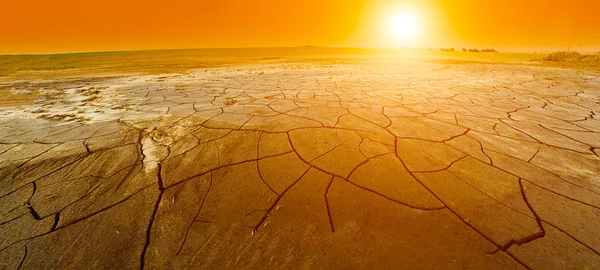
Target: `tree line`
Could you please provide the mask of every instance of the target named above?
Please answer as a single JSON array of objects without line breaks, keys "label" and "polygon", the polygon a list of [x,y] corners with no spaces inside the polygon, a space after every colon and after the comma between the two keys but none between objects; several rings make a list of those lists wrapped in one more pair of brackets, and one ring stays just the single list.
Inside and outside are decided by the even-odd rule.
[{"label": "tree line", "polygon": [[[486,49],[488,48],[479,50],[479,49],[474,48],[472,49],[463,48],[462,51],[465,52],[496,52],[498,51],[492,48],[488,49]],[[452,52],[457,51],[453,48],[441,48],[440,51],[445,52]],[[428,49],[431,51],[434,49]]]}]

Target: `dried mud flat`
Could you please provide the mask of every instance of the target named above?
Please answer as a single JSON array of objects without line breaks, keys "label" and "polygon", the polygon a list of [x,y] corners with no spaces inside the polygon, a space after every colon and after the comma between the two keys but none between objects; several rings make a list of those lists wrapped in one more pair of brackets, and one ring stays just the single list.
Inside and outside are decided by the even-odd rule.
[{"label": "dried mud flat", "polygon": [[79,268],[133,269],[138,268],[495,268],[574,269],[600,269],[600,74],[563,69],[482,64],[444,64],[414,60],[381,63],[330,65],[305,62],[233,65],[195,70],[183,74],[137,75],[22,81],[1,81],[0,89],[10,89],[11,95],[35,93],[35,99],[18,98],[20,107],[0,107],[0,269]]}]

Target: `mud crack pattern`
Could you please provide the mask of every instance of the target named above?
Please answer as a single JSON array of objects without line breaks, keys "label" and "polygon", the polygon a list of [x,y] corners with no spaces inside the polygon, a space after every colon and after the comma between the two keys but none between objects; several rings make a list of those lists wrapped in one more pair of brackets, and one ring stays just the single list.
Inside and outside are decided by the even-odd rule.
[{"label": "mud crack pattern", "polygon": [[445,65],[418,60],[392,64],[321,65],[308,63],[244,65],[197,70],[185,74],[139,75],[32,83],[2,82],[2,87],[23,91],[40,91],[36,102],[22,109],[0,108],[0,264],[2,269],[73,268],[249,268],[266,267],[345,268],[414,266],[420,268],[540,268],[600,268],[600,76],[572,70],[479,64]]}]

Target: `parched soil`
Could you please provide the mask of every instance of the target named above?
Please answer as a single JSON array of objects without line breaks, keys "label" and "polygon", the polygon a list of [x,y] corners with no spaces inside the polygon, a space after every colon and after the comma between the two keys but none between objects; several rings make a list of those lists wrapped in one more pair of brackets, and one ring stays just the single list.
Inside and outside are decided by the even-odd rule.
[{"label": "parched soil", "polygon": [[[473,63],[443,63],[410,59],[336,64],[301,62],[245,63],[170,74],[134,75],[1,82],[0,110],[0,269],[89,268],[131,269],[264,268],[355,268],[596,269],[600,267],[600,75],[574,70],[528,66]],[[14,98],[19,94],[30,97],[31,103],[21,102],[18,108],[2,104],[4,96]]]}]

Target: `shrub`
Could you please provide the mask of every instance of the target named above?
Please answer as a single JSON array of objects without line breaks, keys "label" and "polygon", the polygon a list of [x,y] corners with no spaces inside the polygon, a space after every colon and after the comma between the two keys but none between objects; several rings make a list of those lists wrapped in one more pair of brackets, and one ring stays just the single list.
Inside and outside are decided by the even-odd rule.
[{"label": "shrub", "polygon": [[560,52],[555,52],[544,55],[539,58],[535,60],[558,66],[564,67],[581,68],[588,70],[590,69],[595,70],[600,70],[600,53],[595,53],[585,54],[574,51],[558,51]]},{"label": "shrub", "polygon": [[549,54],[542,59],[545,61],[560,62],[581,60],[581,59],[586,57],[587,56],[583,56],[581,53],[574,51],[557,51],[559,52],[554,52]]}]

